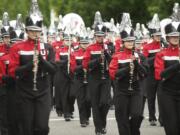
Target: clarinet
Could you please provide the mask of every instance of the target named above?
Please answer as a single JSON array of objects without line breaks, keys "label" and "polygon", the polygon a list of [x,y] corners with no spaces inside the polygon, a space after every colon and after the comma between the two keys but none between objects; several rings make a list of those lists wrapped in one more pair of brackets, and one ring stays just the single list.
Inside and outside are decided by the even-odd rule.
[{"label": "clarinet", "polygon": [[[128,90],[131,91],[133,91],[133,86],[134,72],[134,65],[133,60],[132,58],[129,64],[130,69],[129,73],[130,77],[129,82],[129,86]],[[132,54],[134,55],[134,50],[132,50]]]},{"label": "clarinet", "polygon": [[104,80],[106,79],[105,74],[105,61],[104,48],[103,49],[101,53],[101,58],[102,60],[100,64],[101,66],[101,79]]},{"label": "clarinet", "polygon": [[88,83],[87,78],[87,71],[84,67],[83,71],[84,73],[83,79],[83,83],[86,84]]},{"label": "clarinet", "polygon": [[37,79],[38,65],[39,61],[38,56],[39,55],[38,50],[38,38],[36,38],[34,42],[34,48],[33,63],[34,63],[33,68],[33,74],[34,72],[33,76],[34,74],[33,81],[33,91],[37,91],[38,90],[37,87]]}]

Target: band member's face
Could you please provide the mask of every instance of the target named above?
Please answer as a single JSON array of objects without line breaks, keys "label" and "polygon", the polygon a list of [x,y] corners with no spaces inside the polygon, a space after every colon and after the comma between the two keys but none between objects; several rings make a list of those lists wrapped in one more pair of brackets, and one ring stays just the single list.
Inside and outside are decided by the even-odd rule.
[{"label": "band member's face", "polygon": [[80,44],[80,47],[85,50],[88,46],[88,44]]},{"label": "band member's face", "polygon": [[180,44],[179,43],[180,37],[178,36],[172,36],[168,37],[168,39],[169,43],[176,46]]},{"label": "band member's face", "polygon": [[134,46],[134,41],[125,41],[124,43],[124,47],[130,50],[132,50]]},{"label": "band member's face", "polygon": [[11,44],[10,43],[10,36],[4,36],[3,39],[3,43],[7,45]]},{"label": "band member's face", "polygon": [[53,44],[51,43],[55,41],[55,37],[53,37],[49,36],[47,39],[48,44]]},{"label": "band member's face", "polygon": [[64,45],[67,46],[71,45],[72,43],[72,41],[70,40],[64,40]]},{"label": "band member's face", "polygon": [[101,44],[102,44],[104,40],[104,36],[96,36],[96,41]]},{"label": "band member's face", "polygon": [[153,37],[154,41],[159,42],[160,42],[161,39],[161,35],[153,35]]},{"label": "band member's face", "polygon": [[143,44],[140,43],[135,43],[135,48],[140,50],[141,49],[141,45]]},{"label": "band member's face", "polygon": [[41,35],[41,31],[36,31],[28,30],[27,33],[28,37],[33,40],[37,39],[35,38],[40,38]]}]

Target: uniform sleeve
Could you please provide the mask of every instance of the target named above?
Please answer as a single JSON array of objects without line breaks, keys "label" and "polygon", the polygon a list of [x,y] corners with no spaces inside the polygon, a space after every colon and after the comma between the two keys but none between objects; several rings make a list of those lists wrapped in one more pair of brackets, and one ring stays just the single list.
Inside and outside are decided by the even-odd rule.
[{"label": "uniform sleeve", "polygon": [[77,66],[75,57],[74,53],[71,54],[70,63],[70,69],[72,73],[74,73],[76,66]]},{"label": "uniform sleeve", "polygon": [[56,72],[55,59],[55,53],[52,46],[48,45],[47,44],[49,52],[47,59],[48,60],[44,60],[41,56],[40,59],[41,63],[42,62],[44,70],[45,70],[50,73],[53,74]]},{"label": "uniform sleeve", "polygon": [[143,48],[143,54],[146,58],[147,56],[148,58],[149,54],[146,44]]},{"label": "uniform sleeve", "polygon": [[115,54],[112,58],[112,59],[109,66],[109,74],[111,79],[114,80],[115,78],[116,73],[118,68],[118,59]]},{"label": "uniform sleeve", "polygon": [[9,55],[10,55],[9,58],[10,56],[9,70],[9,74],[13,77],[15,77],[15,71],[18,66],[19,68],[19,58],[18,49],[17,45],[13,45],[13,47],[11,47]]},{"label": "uniform sleeve", "polygon": [[115,52],[119,52],[121,48],[121,40],[116,40],[115,43]]},{"label": "uniform sleeve", "polygon": [[2,61],[1,59],[0,62],[0,84],[2,84],[2,77],[5,73],[5,66],[3,62]]},{"label": "uniform sleeve", "polygon": [[87,69],[88,71],[88,65],[91,57],[90,50],[91,49],[87,48],[84,54],[83,59],[83,63],[82,61],[83,68]]},{"label": "uniform sleeve", "polygon": [[155,71],[155,79],[157,80],[161,80],[161,73],[164,69],[164,60],[162,58],[163,54],[162,56],[162,53],[157,53],[155,57],[154,65]]},{"label": "uniform sleeve", "polygon": [[55,62],[60,61],[60,55],[59,57],[60,50],[58,49],[55,53]]}]

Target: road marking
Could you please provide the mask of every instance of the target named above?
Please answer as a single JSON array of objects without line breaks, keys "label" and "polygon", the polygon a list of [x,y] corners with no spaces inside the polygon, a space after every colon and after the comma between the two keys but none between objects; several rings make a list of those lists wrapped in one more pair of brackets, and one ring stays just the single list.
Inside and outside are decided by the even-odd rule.
[{"label": "road marking", "polygon": [[[48,121],[52,122],[59,121],[64,121],[66,120],[62,117],[63,118],[50,118],[50,120]],[[115,120],[116,120],[115,117],[111,117],[113,118],[107,118],[108,121]],[[70,120],[74,121],[79,121],[81,119],[77,118],[74,118]],[[145,117],[145,119],[148,119],[150,117]],[[93,120],[91,117],[89,120]]]}]

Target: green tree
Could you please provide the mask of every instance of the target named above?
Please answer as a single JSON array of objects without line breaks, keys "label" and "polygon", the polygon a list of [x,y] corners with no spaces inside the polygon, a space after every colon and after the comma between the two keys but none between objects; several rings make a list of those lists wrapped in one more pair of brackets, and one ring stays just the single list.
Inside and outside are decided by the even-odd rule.
[{"label": "green tree", "polygon": [[[95,12],[99,10],[101,12],[103,20],[109,22],[110,18],[114,18],[116,22],[120,22],[121,20],[121,16],[123,12],[130,12],[133,25],[137,22],[144,23],[148,22],[152,17],[154,13],[158,13],[160,17],[160,19],[167,17],[172,14],[172,9],[175,2],[179,2],[180,4],[180,0],[148,0],[144,1],[140,0],[100,0],[102,1],[94,0],[38,0],[39,6],[42,13],[44,17],[44,21],[45,25],[49,25],[50,23],[50,10],[53,8],[56,12],[58,17],[59,13],[60,14],[64,15],[71,12],[74,12],[78,14],[83,18],[86,25],[86,26],[90,26],[93,24],[94,16]],[[31,2],[31,0],[1,0],[0,5],[0,18],[2,18],[2,15],[5,11],[9,13],[10,17],[11,20],[16,19],[16,15],[20,13],[22,14],[24,19],[28,14],[30,8]]]}]

